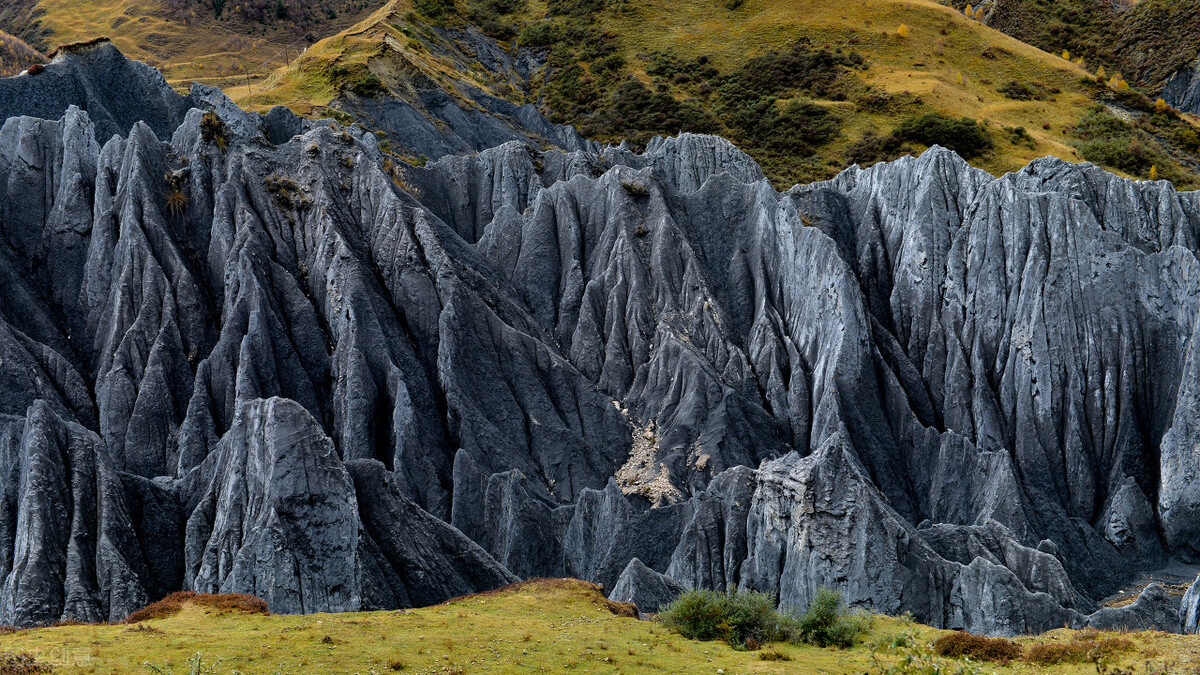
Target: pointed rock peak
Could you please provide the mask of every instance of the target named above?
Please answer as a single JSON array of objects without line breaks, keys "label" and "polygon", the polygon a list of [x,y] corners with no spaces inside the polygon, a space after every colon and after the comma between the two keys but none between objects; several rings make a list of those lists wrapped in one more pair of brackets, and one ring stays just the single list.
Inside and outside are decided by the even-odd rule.
[{"label": "pointed rock peak", "polygon": [[679,187],[680,191],[685,193],[697,191],[710,177],[726,172],[742,183],[756,183],[764,179],[764,174],[757,163],[728,140],[717,136],[685,133],[674,137],[653,139],[647,148],[645,156],[654,167]]}]

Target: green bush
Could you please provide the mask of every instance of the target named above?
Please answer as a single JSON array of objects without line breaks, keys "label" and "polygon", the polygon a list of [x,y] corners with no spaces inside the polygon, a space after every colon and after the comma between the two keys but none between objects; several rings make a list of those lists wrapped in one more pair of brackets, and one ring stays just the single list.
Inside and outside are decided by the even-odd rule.
[{"label": "green bush", "polygon": [[866,61],[854,51],[848,54],[824,49],[814,49],[808,41],[800,40],[788,51],[771,51],[763,55],[751,58],[738,69],[725,78],[730,86],[747,90],[759,96],[772,96],[791,90],[799,89],[815,97],[839,100],[845,99],[843,76],[847,67],[862,67]]},{"label": "green bush", "polygon": [[1194,152],[1200,149],[1200,136],[1193,130],[1189,128],[1181,128],[1176,133],[1176,142],[1188,151]]},{"label": "green bush", "polygon": [[542,22],[527,26],[520,32],[518,40],[522,46],[537,48],[551,47],[561,39],[561,30],[554,22]]},{"label": "green bush", "polygon": [[352,89],[355,94],[363,98],[371,98],[386,92],[386,88],[377,76],[367,73],[364,77],[353,82]]},{"label": "green bush", "polygon": [[993,143],[986,129],[970,118],[953,119],[938,113],[931,113],[905,120],[896,128],[895,135],[903,140],[918,142],[927,146],[939,145],[955,151],[964,158],[972,158],[991,148]]},{"label": "green bush", "polygon": [[569,16],[586,17],[603,10],[605,6],[604,0],[548,0],[547,7],[549,15],[562,15]]},{"label": "green bush", "polygon": [[421,14],[432,19],[439,19],[455,10],[453,0],[414,0],[414,9]]},{"label": "green bush", "polygon": [[804,614],[788,614],[784,622],[783,632],[790,634],[792,641],[802,641],[822,647],[834,646],[841,648],[850,648],[870,629],[870,619],[866,615],[849,611],[844,603],[840,592],[832,589],[820,588]]},{"label": "green bush", "polygon": [[709,590],[694,590],[686,592],[670,604],[659,609],[658,619],[665,625],[687,638],[699,640],[722,640],[736,646],[744,646],[748,643],[762,643],[775,638],[777,634],[778,614],[775,609],[773,597],[767,594],[745,591],[732,592],[727,594]]},{"label": "green bush", "polygon": [[810,151],[813,147],[823,145],[836,138],[841,130],[841,119],[825,107],[809,101],[796,100],[791,102],[778,113],[776,124],[776,132],[774,142],[783,149],[801,152]]},{"label": "green bush", "polygon": [[892,159],[900,154],[901,140],[894,135],[880,136],[868,129],[860,139],[849,144],[843,154],[844,160],[849,164],[856,164],[862,166],[868,166],[877,162]]},{"label": "green bush", "polygon": [[777,611],[772,595],[749,591],[737,591],[726,594],[707,590],[687,591],[669,605],[660,608],[658,619],[665,625],[687,638],[701,640],[723,640],[736,647],[754,647],[773,641],[805,642],[823,647],[834,646],[842,648],[853,646],[871,627],[868,615],[847,611],[839,591],[821,588],[805,613]]},{"label": "green bush", "polygon": [[1153,139],[1141,133],[1131,124],[1117,117],[1101,106],[1097,106],[1082,118],[1074,128],[1074,135],[1080,140],[1074,143],[1081,156],[1088,161],[1123,171],[1134,176],[1146,176],[1151,166],[1157,166],[1159,171],[1169,170],[1173,163]]}]

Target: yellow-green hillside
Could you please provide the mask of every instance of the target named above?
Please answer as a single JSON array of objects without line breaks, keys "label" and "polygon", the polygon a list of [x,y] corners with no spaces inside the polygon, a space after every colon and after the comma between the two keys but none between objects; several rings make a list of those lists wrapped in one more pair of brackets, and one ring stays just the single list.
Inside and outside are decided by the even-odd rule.
[{"label": "yellow-green hillside", "polygon": [[[404,95],[407,82],[418,73],[440,81],[464,80],[519,103],[535,102],[555,121],[574,124],[589,136],[610,142],[689,130],[725,134],[757,158],[779,185],[829,176],[854,161],[873,161],[923,149],[920,139],[873,147],[905,121],[930,113],[978,121],[993,144],[971,162],[996,174],[1017,169],[1037,157],[1050,154],[1080,162],[1078,122],[1111,93],[1081,66],[1023,43],[931,0],[853,0],[836,4],[820,0],[747,0],[739,4],[704,0],[457,0],[392,0],[354,28],[319,42],[291,67],[277,70],[254,93],[235,87],[227,92],[243,105],[261,109],[283,103],[305,114],[321,109],[347,90],[347,79],[375,73],[394,94]],[[800,130],[784,143],[775,132],[748,130],[729,94],[743,74],[772,53],[786,54],[801,43],[809,56],[827,53],[842,61],[834,86],[815,88],[790,82],[759,93],[744,108],[752,118],[799,103]],[[460,29],[470,23],[482,25],[508,47],[533,46],[548,55],[548,64],[525,88],[470,63],[470,51],[438,28]],[[1109,160],[1110,168],[1145,177],[1154,163],[1157,176],[1191,181],[1188,157],[1173,151],[1180,120],[1173,117],[1168,132],[1124,130],[1125,135],[1142,134],[1147,146],[1164,150],[1137,161]],[[796,119],[783,116],[764,125],[782,128]],[[862,64],[849,66],[849,55]]]},{"label": "yellow-green hillside", "polygon": [[[863,54],[869,67],[859,75],[866,83],[893,94],[912,93],[929,107],[950,116],[986,120],[997,126],[1024,127],[1037,143],[1032,147],[1007,143],[979,164],[995,172],[1010,171],[1041,155],[1052,154],[1075,159],[1063,131],[1094,104],[1079,80],[1087,73],[1076,65],[1046,53],[968,19],[950,8],[928,0],[849,0],[841,3],[822,0],[749,0],[732,12],[713,0],[646,0],[632,3],[633,10],[610,19],[632,62],[638,54],[671,47],[689,58],[708,54],[722,71],[732,70],[748,57],[773,49],[783,50],[800,36],[814,43]],[[841,145],[870,128],[883,133],[911,111],[901,109],[889,114],[851,114]],[[1062,90],[1047,101],[1018,101],[1007,98],[997,90],[1006,81],[1037,82]],[[852,109],[853,103],[823,102],[838,109]]]},{"label": "yellow-green hillside", "polygon": [[369,12],[366,1],[342,0],[336,3],[344,12],[301,31],[292,23],[282,20],[266,24],[247,20],[234,13],[237,2],[226,2],[231,7],[218,19],[211,8],[211,2],[181,2],[177,0],[36,0],[39,22],[49,44],[66,44],[106,36],[126,55],[159,68],[173,85],[183,88],[195,80],[229,89],[253,87],[268,73],[284,65],[302,48],[318,38],[344,29]]},{"label": "yellow-green hillside", "polygon": [[[554,121],[572,124],[599,141],[644,141],[651,136],[688,130],[724,134],[755,157],[779,186],[830,176],[853,162],[867,163],[922,150],[929,139],[919,133],[896,134],[901,125],[931,113],[978,122],[991,146],[967,153],[972,163],[997,174],[1019,168],[1032,159],[1050,154],[1072,161],[1090,159],[1129,176],[1170,178],[1183,187],[1196,184],[1198,139],[1189,119],[1152,117],[1153,109],[1112,100],[1117,93],[1098,84],[1082,66],[1024,43],[933,0],[477,0],[345,1],[338,17],[319,24],[314,36],[328,35],[285,66],[282,49],[298,37],[283,20],[260,25],[193,11],[183,21],[170,0],[38,0],[43,25],[55,43],[108,35],[125,53],[156,65],[179,87],[194,79],[220,85],[236,102],[259,111],[281,103],[304,115],[328,115],[335,99],[383,93],[410,96],[415,82],[433,80],[455,95],[455,82],[464,82],[517,103],[535,102]],[[461,38],[469,25],[482,28],[507,48],[532,47],[548,61],[527,83],[511,72],[490,72],[475,60],[474,44]],[[743,80],[773,55],[790,53],[812,60],[830,57],[827,82],[764,82],[747,98]]]},{"label": "yellow-green hillside", "polygon": [[[293,616],[264,616],[186,604],[176,615],[129,625],[67,626],[26,630],[0,636],[0,651],[26,654],[58,673],[442,673],[736,673],[879,673],[929,651],[927,645],[945,633],[889,617],[876,617],[867,639],[848,651],[777,643],[756,651],[737,651],[722,643],[689,641],[655,623],[625,617],[588,583],[543,579],[437,606],[407,611]],[[1033,644],[1066,645],[1109,640],[1124,646],[1111,652],[1104,665],[1111,672],[1191,673],[1200,660],[1200,638],[1151,633],[1101,634],[1061,630],[1040,637],[1017,640],[1027,650]],[[1098,670],[1094,662],[1046,665],[1020,660],[1004,665],[989,663],[978,665],[943,657],[921,657],[916,660],[949,668],[935,672],[1091,674]]]},{"label": "yellow-green hillside", "polygon": [[0,30],[0,76],[7,76],[14,75],[36,64],[45,62],[44,56],[17,37]]}]

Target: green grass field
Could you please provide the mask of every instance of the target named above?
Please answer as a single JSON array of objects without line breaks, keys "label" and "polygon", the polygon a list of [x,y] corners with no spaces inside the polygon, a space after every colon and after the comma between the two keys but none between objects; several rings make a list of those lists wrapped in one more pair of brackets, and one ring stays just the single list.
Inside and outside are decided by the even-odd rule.
[{"label": "green grass field", "polygon": [[[766,645],[762,651],[736,651],[723,643],[688,641],[654,622],[619,616],[593,585],[575,581],[541,580],[428,608],[404,611],[293,616],[248,614],[188,604],[176,615],[129,625],[66,626],[26,630],[0,636],[0,651],[25,653],[59,673],[458,673],[516,674],[521,673],[751,673],[840,674],[884,672],[945,633],[891,617],[875,617],[870,634],[855,648],[844,650],[782,644]],[[1108,672],[1192,674],[1200,664],[1200,638],[1151,633],[1124,633],[1131,646],[1105,663]],[[1098,672],[1096,663],[1068,663],[1050,666],[1017,661],[1005,666],[933,657],[940,670],[906,672],[945,673],[1031,673],[1080,674]],[[1018,639],[1024,647],[1106,637],[1061,629],[1040,637]],[[906,641],[912,646],[899,650],[889,646]]]}]

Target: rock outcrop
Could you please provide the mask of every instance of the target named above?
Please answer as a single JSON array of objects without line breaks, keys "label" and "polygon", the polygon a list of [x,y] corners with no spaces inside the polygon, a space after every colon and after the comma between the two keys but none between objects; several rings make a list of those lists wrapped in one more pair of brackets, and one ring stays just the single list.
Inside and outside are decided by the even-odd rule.
[{"label": "rock outcrop", "polygon": [[1200,67],[1200,63],[1194,62],[1169,76],[1161,92],[1162,98],[1173,107],[1181,111],[1195,113],[1200,110],[1200,77],[1197,77],[1197,72]]},{"label": "rock outcrop", "polygon": [[638,558],[634,558],[628,564],[609,594],[611,600],[630,603],[638,607],[640,616],[657,613],[659,609],[669,604],[686,591],[685,587],[670,577],[655,571],[644,564]]},{"label": "rock outcrop", "polygon": [[[23,626],[62,618],[115,619],[172,589],[235,590],[262,594],[276,611],[302,612],[421,605],[529,577],[573,575],[603,584],[648,612],[681,588],[758,589],[803,607],[821,585],[841,588],[853,606],[913,615],[933,625],[1006,635],[1074,624],[1180,627],[1168,596],[1149,590],[1131,609],[1098,611],[1097,600],[1168,557],[1199,558],[1200,494],[1196,487],[1200,362],[1194,339],[1200,293],[1200,206],[1195,195],[1048,158],[996,179],[941,148],[778,193],[749,157],[719,138],[689,135],[653,141],[644,152],[579,144],[541,151],[519,141],[396,170],[372,134],[332,122],[243,113],[212,89],[195,87],[190,96],[96,120],[64,94],[55,113],[0,94],[7,117],[0,133],[0,515],[1,618]],[[90,72],[90,51],[63,55],[43,73]],[[208,109],[224,120],[220,144],[200,123]]]}]

